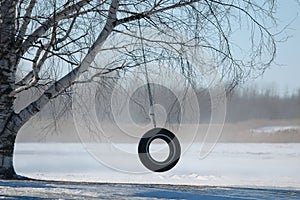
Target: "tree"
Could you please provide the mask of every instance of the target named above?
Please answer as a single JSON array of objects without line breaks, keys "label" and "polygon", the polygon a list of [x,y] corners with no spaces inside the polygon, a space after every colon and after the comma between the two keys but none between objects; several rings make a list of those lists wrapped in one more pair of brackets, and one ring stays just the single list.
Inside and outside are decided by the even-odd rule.
[{"label": "tree", "polygon": [[[108,78],[107,74],[114,72],[127,71],[145,62],[141,53],[142,50],[148,62],[158,62],[176,68],[188,78],[192,77],[193,66],[186,58],[187,52],[196,47],[204,49],[212,56],[218,70],[230,83],[231,89],[254,72],[262,73],[271,64],[274,59],[276,51],[274,35],[268,29],[277,22],[273,16],[276,9],[276,1],[272,0],[259,1],[231,0],[222,1],[208,0],[68,0],[50,0],[46,1],[28,0],[1,0],[0,17],[0,140],[0,178],[18,178],[13,167],[13,155],[15,139],[19,130],[29,119],[35,115],[53,99],[66,92],[72,85],[94,80]],[[14,102],[22,92],[32,88],[38,88],[40,92],[38,97],[18,112],[14,111]],[[249,50],[241,52],[234,43],[238,33],[249,34]],[[95,66],[94,61],[96,57],[100,60],[106,58],[101,54],[108,51],[119,52],[118,56],[105,66]],[[89,80],[77,81],[79,76],[83,76],[88,69],[93,69],[93,74]],[[181,48],[173,48],[174,43]],[[249,30],[244,32],[237,31],[243,29]],[[144,41],[142,46],[138,41]]]}]

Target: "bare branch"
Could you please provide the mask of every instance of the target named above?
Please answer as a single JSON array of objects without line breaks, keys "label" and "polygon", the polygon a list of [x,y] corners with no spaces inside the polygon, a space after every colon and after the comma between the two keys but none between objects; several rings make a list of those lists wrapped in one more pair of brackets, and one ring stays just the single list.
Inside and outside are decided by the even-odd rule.
[{"label": "bare branch", "polygon": [[102,31],[99,35],[97,39],[90,49],[89,53],[85,57],[81,64],[59,80],[57,81],[46,90],[44,92],[37,100],[33,102],[13,117],[18,118],[24,123],[30,118],[42,109],[50,100],[50,99],[54,98],[67,88],[71,86],[76,78],[89,68],[90,65],[93,61],[96,55],[99,51],[104,42],[113,30],[116,19],[116,14],[119,4],[119,0],[112,0],[109,11],[106,24]]},{"label": "bare branch", "polygon": [[34,7],[36,3],[36,0],[30,0],[26,7],[24,16],[23,17],[23,21],[19,30],[19,34],[17,36],[17,44],[21,43],[23,41],[25,34],[27,30],[28,25],[30,22],[30,18]]},{"label": "bare branch", "polygon": [[68,6],[60,11],[56,13],[55,17],[53,16],[51,17],[47,20],[29,36],[27,38],[23,43],[20,48],[19,50],[19,54],[22,55],[31,47],[31,43],[32,44],[38,40],[46,31],[52,27],[54,23],[56,23],[61,20],[66,19],[70,16],[67,16],[79,10],[93,0],[82,0],[80,1],[79,1],[75,4]]},{"label": "bare branch", "polygon": [[158,9],[154,9],[159,5],[153,5],[155,6],[151,9],[150,10],[139,13],[136,14],[129,17],[124,18],[120,19],[116,22],[116,25],[118,25],[141,19],[150,17],[150,16],[155,14],[158,13],[164,12],[169,10],[182,7],[187,6],[196,2],[202,1],[200,0],[191,0],[189,1],[182,1],[184,2],[179,1],[179,2],[169,6],[162,8]]}]

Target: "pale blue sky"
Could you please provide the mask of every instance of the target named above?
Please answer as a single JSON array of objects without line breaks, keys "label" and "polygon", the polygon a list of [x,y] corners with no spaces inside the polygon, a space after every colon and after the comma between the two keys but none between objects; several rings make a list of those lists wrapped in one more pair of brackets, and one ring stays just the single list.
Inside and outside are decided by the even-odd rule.
[{"label": "pale blue sky", "polygon": [[287,34],[291,36],[286,42],[279,44],[277,48],[278,54],[277,53],[276,63],[284,66],[278,66],[274,65],[261,77],[256,80],[256,83],[261,87],[270,87],[274,86],[279,88],[281,94],[285,92],[286,88],[288,88],[290,93],[295,91],[300,88],[300,4],[293,0],[289,0],[285,1],[281,0],[279,3],[278,14],[279,24],[281,27],[292,22],[286,30]]}]

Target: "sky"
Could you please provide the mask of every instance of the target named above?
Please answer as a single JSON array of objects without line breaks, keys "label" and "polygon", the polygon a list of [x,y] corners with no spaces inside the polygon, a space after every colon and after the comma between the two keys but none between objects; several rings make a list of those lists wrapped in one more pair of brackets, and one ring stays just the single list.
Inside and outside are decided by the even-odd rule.
[{"label": "sky", "polygon": [[[275,62],[270,69],[267,70],[263,76],[258,78],[255,82],[260,88],[273,87],[278,88],[278,92],[281,94],[285,94],[287,90],[289,94],[296,92],[300,87],[300,28],[300,3],[298,3],[294,0],[290,0],[284,1],[279,1],[278,14],[276,15],[278,18],[280,27],[284,27],[285,25],[290,24],[287,28],[286,31],[289,36],[291,36],[287,41],[283,43],[279,43],[277,47],[277,56]],[[248,84],[252,84],[252,82],[248,82]]]}]

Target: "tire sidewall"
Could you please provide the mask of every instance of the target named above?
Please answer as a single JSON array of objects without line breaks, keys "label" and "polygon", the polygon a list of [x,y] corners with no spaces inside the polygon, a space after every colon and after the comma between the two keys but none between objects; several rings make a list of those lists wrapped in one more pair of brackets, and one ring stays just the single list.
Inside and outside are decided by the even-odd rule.
[{"label": "tire sidewall", "polygon": [[[138,151],[139,157],[144,166],[150,170],[156,172],[164,172],[169,170],[173,168],[178,162],[180,158],[181,153],[181,149],[180,144],[176,136],[170,131],[166,129],[162,128],[153,128],[144,134],[139,143],[138,147]],[[150,155],[150,151],[149,149],[150,145],[155,139],[159,139],[163,140],[168,144],[169,150],[169,154],[167,159],[163,161],[157,161]]]}]

